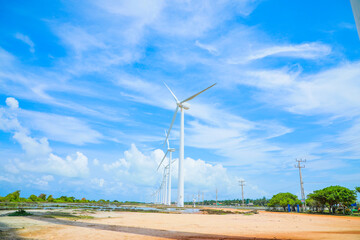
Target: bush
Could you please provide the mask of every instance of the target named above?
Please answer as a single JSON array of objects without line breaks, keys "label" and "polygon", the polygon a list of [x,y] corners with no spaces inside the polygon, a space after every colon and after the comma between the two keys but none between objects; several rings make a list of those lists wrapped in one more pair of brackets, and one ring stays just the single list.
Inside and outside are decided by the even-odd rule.
[{"label": "bush", "polygon": [[8,214],[8,216],[27,216],[32,215],[31,213],[27,212],[23,209],[20,209],[15,212]]}]

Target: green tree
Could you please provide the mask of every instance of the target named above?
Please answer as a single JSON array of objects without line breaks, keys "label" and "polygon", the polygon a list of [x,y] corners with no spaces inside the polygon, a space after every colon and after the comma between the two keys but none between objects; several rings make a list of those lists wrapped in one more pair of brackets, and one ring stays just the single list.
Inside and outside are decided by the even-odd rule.
[{"label": "green tree", "polygon": [[33,195],[30,195],[29,199],[34,202],[37,202],[38,197],[36,195],[32,194]]},{"label": "green tree", "polygon": [[328,206],[329,212],[335,214],[337,207],[342,206],[345,214],[345,208],[349,207],[352,203],[354,203],[356,199],[356,195],[355,191],[353,191],[345,187],[339,186],[330,186],[320,190],[314,191],[314,193],[310,194],[309,195],[310,198],[315,200],[320,203],[319,204]]},{"label": "green tree", "polygon": [[46,199],[46,194],[42,193],[38,196],[38,198],[43,200],[44,202]]},{"label": "green tree", "polygon": [[74,202],[75,201],[75,197],[72,197],[62,196],[56,200],[59,200],[55,202]]},{"label": "green tree", "polygon": [[20,200],[20,190],[18,190],[14,192],[9,194],[5,197],[5,201],[12,202],[19,202]]},{"label": "green tree", "polygon": [[311,193],[306,200],[306,205],[312,209],[312,211],[314,211],[318,212],[319,210],[323,211],[325,204],[326,203],[322,203],[311,197]]},{"label": "green tree", "polygon": [[54,199],[52,195],[49,195],[47,199],[48,202],[54,202],[55,199]]},{"label": "green tree", "polygon": [[355,189],[359,194],[360,192],[360,187],[355,187]]},{"label": "green tree", "polygon": [[268,204],[269,207],[274,207],[278,206],[283,207],[284,211],[286,211],[286,207],[287,207],[289,203],[291,206],[295,206],[297,204],[301,204],[301,202],[296,195],[292,194],[287,192],[288,193],[279,193],[273,196],[270,200]]}]

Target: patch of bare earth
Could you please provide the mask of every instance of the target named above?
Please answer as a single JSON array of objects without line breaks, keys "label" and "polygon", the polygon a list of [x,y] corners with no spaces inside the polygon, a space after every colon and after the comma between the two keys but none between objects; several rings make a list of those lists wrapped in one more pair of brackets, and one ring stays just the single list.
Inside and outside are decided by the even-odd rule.
[{"label": "patch of bare earth", "polygon": [[[344,239],[360,239],[360,218],[348,217],[321,216],[317,215],[261,212],[258,214],[251,215],[237,214],[219,215],[197,214],[178,214],[111,212],[98,212],[90,215],[96,217],[92,219],[49,218],[40,216],[17,217],[17,232],[19,237],[34,239],[155,239],[268,239]],[[0,222],[11,227],[11,217],[0,217]]]}]

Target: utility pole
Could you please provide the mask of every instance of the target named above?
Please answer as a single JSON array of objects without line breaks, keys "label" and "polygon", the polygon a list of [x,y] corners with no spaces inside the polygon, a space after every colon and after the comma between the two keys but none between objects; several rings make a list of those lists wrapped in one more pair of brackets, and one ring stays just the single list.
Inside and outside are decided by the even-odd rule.
[{"label": "utility pole", "polygon": [[202,205],[204,205],[204,192],[202,192]]},{"label": "utility pole", "polygon": [[303,208],[305,211],[306,207],[305,196],[303,184],[301,170],[301,168],[305,168],[305,165],[301,165],[301,163],[305,163],[306,161],[306,159],[302,160],[304,159],[296,159],[294,160],[298,163],[296,165],[295,163],[295,168],[299,168],[300,183],[301,191],[301,195],[302,201],[304,204],[304,208]]},{"label": "utility pole", "polygon": [[217,187],[216,190],[216,206],[217,206],[218,192]]},{"label": "utility pole", "polygon": [[243,180],[239,180],[239,185],[241,186],[242,192],[242,204],[244,207],[244,193],[243,188],[245,185],[245,181]]}]

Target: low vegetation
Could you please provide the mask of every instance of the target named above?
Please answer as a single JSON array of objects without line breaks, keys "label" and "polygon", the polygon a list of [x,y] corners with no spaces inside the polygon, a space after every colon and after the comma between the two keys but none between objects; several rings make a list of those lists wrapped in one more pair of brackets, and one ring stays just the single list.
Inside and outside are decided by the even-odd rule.
[{"label": "low vegetation", "polygon": [[[216,205],[231,206],[235,206],[242,205],[242,200],[240,199],[234,199],[232,200],[223,200],[219,201],[211,200],[205,200],[202,202],[197,202],[197,204],[205,205]],[[267,206],[268,202],[269,204],[269,199],[266,199],[264,196],[263,198],[255,199],[248,199],[250,198],[244,199],[245,204],[253,203],[252,204],[252,206]],[[185,205],[191,205],[194,203],[192,202],[185,202]]]},{"label": "low vegetation", "polygon": [[78,219],[91,219],[95,218],[93,216],[83,215],[76,215],[66,212],[48,212],[45,214],[41,215],[41,217],[50,218],[65,218],[77,220]]},{"label": "low vegetation", "polygon": [[242,214],[247,215],[258,214],[257,210],[245,211],[234,211],[218,209],[200,209],[200,212],[202,212],[206,214],[218,215],[235,214]]},{"label": "low vegetation", "polygon": [[8,216],[27,216],[34,215],[30,213],[25,211],[26,210],[20,209],[12,213],[9,213]]}]

